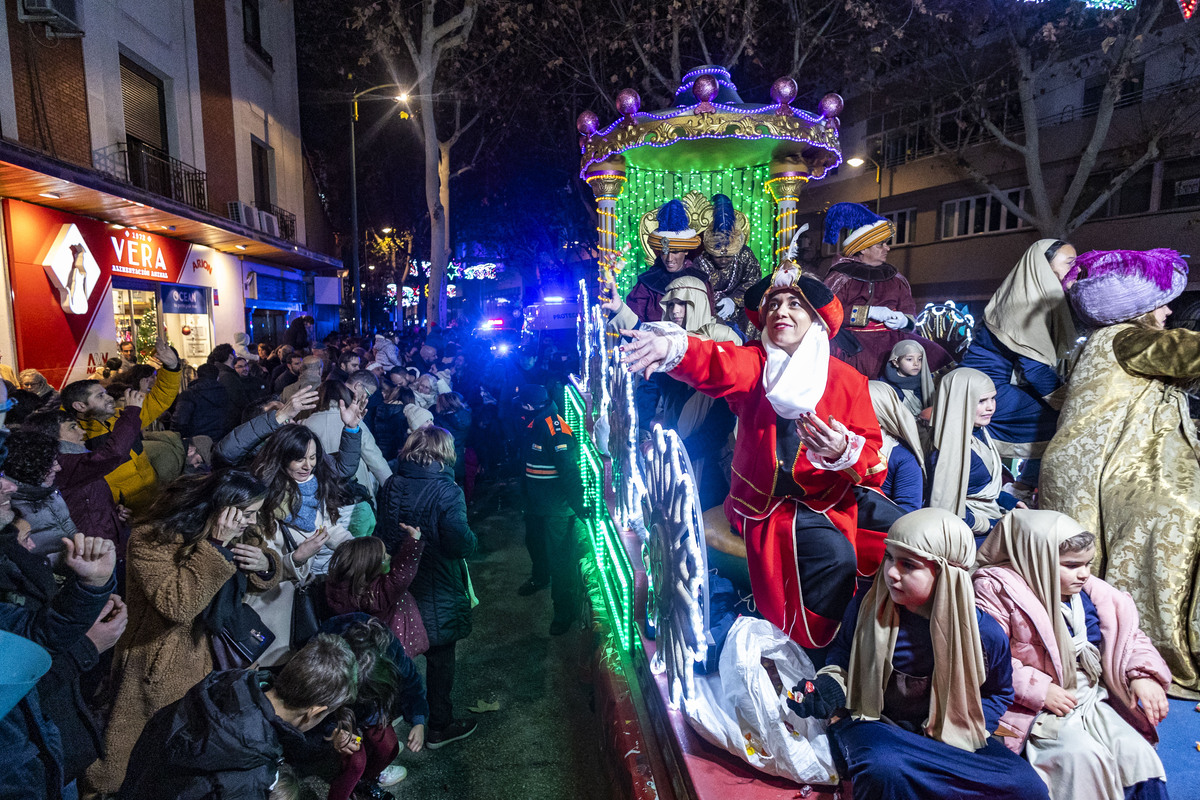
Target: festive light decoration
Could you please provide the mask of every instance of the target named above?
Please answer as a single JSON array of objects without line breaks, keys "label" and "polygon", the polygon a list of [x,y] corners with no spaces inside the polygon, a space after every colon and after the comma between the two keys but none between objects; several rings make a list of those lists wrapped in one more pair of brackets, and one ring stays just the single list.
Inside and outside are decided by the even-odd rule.
[{"label": "festive light decoration", "polygon": [[[457,285],[450,283],[445,286],[445,298],[454,298],[458,297]],[[429,284],[426,284],[423,291],[426,298],[428,298],[430,290]]]},{"label": "festive light decoration", "polygon": [[608,372],[612,408],[609,417],[610,430],[608,448],[613,461],[614,488],[616,495],[615,514],[620,527],[635,531],[646,545],[644,505],[646,486],[639,448],[639,423],[634,391],[637,378],[625,368],[623,354],[618,347],[612,347],[605,356],[612,368]]},{"label": "festive light decoration", "polygon": [[[628,255],[634,264],[644,263],[638,228],[642,215],[672,199],[681,197],[690,191],[698,191],[708,197],[720,193],[731,198],[734,208],[746,214],[751,225],[747,244],[767,271],[771,268],[771,246],[773,231],[773,212],[769,198],[764,196],[770,170],[766,164],[748,168],[707,171],[670,172],[628,167],[626,188],[617,200],[615,221],[618,241],[633,242],[634,251]],[[621,292],[624,296],[631,290],[637,278],[637,270],[627,269],[615,276]]]},{"label": "festive light decoration", "polygon": [[[593,573],[600,584],[600,593],[603,597],[605,610],[611,622],[618,646],[628,653],[634,646],[633,596],[634,586],[633,567],[623,543],[608,513],[604,498],[604,470],[600,455],[590,436],[579,435],[578,462],[583,483],[585,505],[592,510],[591,518],[584,523],[587,530],[590,553],[595,569]],[[584,402],[575,385],[566,387],[563,400],[564,418],[573,429],[581,432],[586,431]]]},{"label": "festive light decoration", "polygon": [[651,591],[648,601],[648,615],[655,623],[656,652],[651,663],[652,671],[666,673],[670,694],[670,705],[674,708],[696,699],[694,665],[706,660],[708,647],[708,575],[704,532],[699,499],[689,459],[676,432],[655,424],[646,460],[647,488],[645,517],[648,523],[648,545]]},{"label": "festive light decoration", "polygon": [[[452,261],[447,266],[447,278],[451,280],[462,278],[469,280],[495,279],[502,268],[492,262],[487,262],[464,267],[461,261]],[[430,276],[431,266],[431,261],[420,261],[418,266],[425,277]]]},{"label": "festive light decoration", "polygon": [[1190,20],[1196,12],[1198,5],[1200,5],[1200,0],[1177,0],[1181,12],[1185,20]]},{"label": "festive light decoration", "polygon": [[405,285],[402,290],[402,306],[405,308],[414,307],[418,305],[419,300],[417,294],[416,289]]}]

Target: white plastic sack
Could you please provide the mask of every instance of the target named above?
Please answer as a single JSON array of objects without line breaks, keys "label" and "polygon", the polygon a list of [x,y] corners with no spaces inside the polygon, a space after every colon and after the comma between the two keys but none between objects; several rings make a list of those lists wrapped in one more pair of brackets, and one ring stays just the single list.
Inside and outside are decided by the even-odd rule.
[{"label": "white plastic sack", "polygon": [[[802,649],[768,621],[744,616],[736,620],[730,631],[721,654],[718,674],[696,675],[696,697],[684,703],[685,713],[692,727],[707,741],[738,756],[757,769],[801,783],[836,784],[838,780],[827,735],[825,721],[798,718],[786,705],[786,691],[804,680],[814,679],[815,669]],[[777,692],[761,662],[763,658],[773,662],[784,686],[782,693]]]}]

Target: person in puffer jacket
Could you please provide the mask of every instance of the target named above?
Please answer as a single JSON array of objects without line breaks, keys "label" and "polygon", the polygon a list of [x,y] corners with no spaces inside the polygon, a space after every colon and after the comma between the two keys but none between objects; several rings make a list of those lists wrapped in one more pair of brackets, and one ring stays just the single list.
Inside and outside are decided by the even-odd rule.
[{"label": "person in puffer jacket", "polygon": [[419,528],[426,543],[415,575],[409,588],[416,601],[430,642],[426,655],[427,698],[430,708],[427,744],[433,750],[474,733],[477,722],[454,719],[450,694],[453,687],[455,644],[471,632],[471,607],[470,581],[465,559],[474,552],[478,540],[468,524],[463,490],[454,482],[453,469],[455,458],[453,436],[443,428],[425,427],[410,434],[399,456],[396,475],[389,479],[379,494],[380,519],[375,535],[383,540],[393,558],[410,535],[401,524]]},{"label": "person in puffer jacket", "polygon": [[[118,796],[124,800],[200,800],[204,798],[237,798],[241,800],[267,800],[277,779],[285,748],[303,747],[303,733],[316,727],[331,712],[355,699],[358,686],[357,663],[349,646],[339,637],[321,633],[301,649],[274,679],[268,671],[232,670],[212,672],[181,699],[161,709],[149,721],[138,740]],[[335,739],[349,735],[336,730]]]},{"label": "person in puffer jacket", "polygon": [[220,372],[215,364],[202,364],[196,370],[197,377],[178,397],[170,427],[184,438],[204,435],[218,441],[240,422],[238,409],[234,405],[226,388],[218,379]]},{"label": "person in puffer jacket", "polygon": [[[73,413],[86,434],[89,448],[95,451],[104,445],[104,437],[110,436],[118,418],[126,412],[115,413],[115,404],[98,381],[75,381],[63,388],[61,399],[64,410]],[[157,493],[159,480],[153,466],[139,445],[134,446],[129,461],[120,465],[106,476],[114,500],[136,511],[142,510],[150,505]],[[157,372],[154,384],[140,408],[139,419],[143,430],[149,428],[173,403],[179,391],[181,374],[179,356],[161,337],[156,344],[156,356],[163,366]]]}]

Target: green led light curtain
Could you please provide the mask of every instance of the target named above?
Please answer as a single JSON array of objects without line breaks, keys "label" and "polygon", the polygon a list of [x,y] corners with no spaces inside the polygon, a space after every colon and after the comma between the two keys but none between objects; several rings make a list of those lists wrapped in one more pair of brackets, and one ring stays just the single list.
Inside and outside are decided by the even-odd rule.
[{"label": "green led light curtain", "polygon": [[724,194],[731,198],[735,209],[746,214],[751,227],[748,244],[765,272],[772,268],[771,257],[774,207],[770,196],[764,189],[770,170],[767,165],[712,171],[669,172],[628,167],[626,187],[617,202],[617,250],[621,249],[627,241],[631,246],[629,264],[617,280],[623,296],[630,291],[640,273],[647,268],[638,233],[641,218],[647,212],[674,198],[681,198],[690,191],[698,191],[710,199],[715,194]]}]

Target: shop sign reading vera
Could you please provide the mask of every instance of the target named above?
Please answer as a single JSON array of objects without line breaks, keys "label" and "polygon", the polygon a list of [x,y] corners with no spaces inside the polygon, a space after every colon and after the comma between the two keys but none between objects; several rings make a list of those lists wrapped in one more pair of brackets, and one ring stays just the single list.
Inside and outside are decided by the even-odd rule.
[{"label": "shop sign reading vera", "polygon": [[111,269],[114,274],[154,280],[169,281],[178,277],[178,269],[174,277],[168,273],[167,263],[163,248],[155,241],[163,239],[141,231],[126,228],[118,235],[109,236],[113,251]]},{"label": "shop sign reading vera", "polygon": [[[128,228],[119,228],[94,220],[14,200],[4,200],[9,273],[14,296],[13,319],[19,365],[41,370],[53,387],[61,388],[65,383],[85,377],[103,366],[106,359],[117,354],[111,294],[113,276],[170,282],[183,280],[215,288],[212,263],[224,265],[224,257],[209,248]],[[185,270],[193,261],[204,265],[196,269]]]}]

